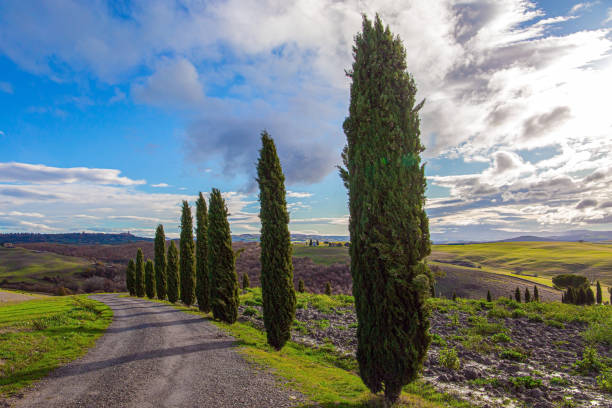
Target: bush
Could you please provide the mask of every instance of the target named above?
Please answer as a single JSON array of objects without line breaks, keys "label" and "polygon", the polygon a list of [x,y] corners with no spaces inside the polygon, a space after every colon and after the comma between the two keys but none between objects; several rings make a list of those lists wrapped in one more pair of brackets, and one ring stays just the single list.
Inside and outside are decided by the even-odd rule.
[{"label": "bush", "polygon": [[496,343],[508,343],[512,340],[511,339],[506,333],[495,333],[491,338],[492,341]]},{"label": "bush", "polygon": [[558,386],[563,387],[567,386],[569,383],[569,381],[563,378],[559,377],[551,377],[549,381],[550,385]]},{"label": "bush", "polygon": [[432,335],[432,344],[445,347],[447,344],[446,340],[436,333],[435,333],[433,334]]},{"label": "bush", "polygon": [[495,307],[486,314],[490,318],[503,318],[510,317],[511,313],[507,310],[505,308],[499,307]]},{"label": "bush", "polygon": [[528,314],[528,320],[532,322],[540,322],[538,323],[544,322],[544,318],[540,315],[536,313],[530,313],[532,314]]},{"label": "bush", "polygon": [[500,354],[500,358],[501,358],[514,361],[525,361],[527,357],[522,353],[516,350],[510,349],[504,349]]},{"label": "bush", "polygon": [[516,377],[510,377],[509,379],[510,383],[514,385],[517,388],[526,387],[524,388],[530,389],[539,388],[542,384],[542,380],[534,378],[530,376],[520,376]]},{"label": "bush", "polygon": [[512,315],[511,313],[512,318],[520,318],[525,317],[527,316],[526,312],[521,309],[515,309],[514,311],[513,309]]},{"label": "bush", "polygon": [[561,322],[555,321],[557,320],[545,320],[545,324],[548,326],[557,328],[562,329],[566,326]]},{"label": "bush", "polygon": [[604,363],[601,361],[595,348],[587,346],[583,353],[583,359],[579,360],[574,363],[574,367],[580,374],[586,375],[603,371],[606,367]]},{"label": "bush", "polygon": [[244,312],[243,310],[243,315],[248,316],[254,316],[258,314],[257,308],[256,310],[255,308],[248,306],[250,307],[245,308]]},{"label": "bush", "polygon": [[456,370],[460,368],[460,362],[456,350],[453,348],[445,348],[439,351],[439,363],[443,366],[449,369]]},{"label": "bush", "polygon": [[607,369],[600,375],[596,378],[596,380],[598,387],[605,391],[609,393],[612,393],[612,370],[608,369]]}]

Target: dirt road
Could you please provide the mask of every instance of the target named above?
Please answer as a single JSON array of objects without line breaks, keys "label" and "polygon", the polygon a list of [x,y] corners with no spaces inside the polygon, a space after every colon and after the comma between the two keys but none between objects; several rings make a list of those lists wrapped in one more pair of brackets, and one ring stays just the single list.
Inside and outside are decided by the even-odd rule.
[{"label": "dirt road", "polygon": [[99,295],[92,297],[109,305],[114,310],[114,319],[106,333],[84,357],[57,370],[14,403],[16,407],[258,407],[286,407],[297,405],[301,398],[297,393],[279,386],[272,375],[245,362],[235,349],[233,339],[202,318],[182,312],[168,306],[138,299],[121,298],[116,295]]}]

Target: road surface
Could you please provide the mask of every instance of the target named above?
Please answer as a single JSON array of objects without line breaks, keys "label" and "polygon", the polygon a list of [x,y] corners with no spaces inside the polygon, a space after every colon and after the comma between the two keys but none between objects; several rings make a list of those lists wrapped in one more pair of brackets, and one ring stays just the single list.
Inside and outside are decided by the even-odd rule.
[{"label": "road surface", "polygon": [[114,318],[107,331],[84,357],[56,370],[25,393],[24,397],[13,402],[16,407],[192,407],[289,407],[305,402],[299,394],[279,385],[272,375],[248,363],[236,352],[234,340],[201,317],[185,313],[171,307],[142,299],[122,298],[112,294],[91,296],[113,308]]}]

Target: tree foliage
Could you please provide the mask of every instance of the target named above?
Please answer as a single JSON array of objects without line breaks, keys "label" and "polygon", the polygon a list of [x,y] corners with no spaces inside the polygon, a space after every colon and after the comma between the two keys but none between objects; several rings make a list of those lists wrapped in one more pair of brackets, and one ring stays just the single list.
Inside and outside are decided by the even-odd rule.
[{"label": "tree foliage", "polygon": [[206,201],[200,191],[196,206],[196,292],[196,296],[199,310],[205,312],[210,311],[210,296],[209,277],[207,255],[208,248],[207,243],[208,217]]},{"label": "tree foliage", "polygon": [[168,287],[167,292],[168,300],[172,303],[178,302],[179,296],[179,253],[174,241],[171,241],[168,249],[167,262],[167,279]]},{"label": "tree foliage", "polygon": [[515,300],[520,303],[521,301],[521,293],[519,287],[517,287],[515,291]]},{"label": "tree foliage", "polygon": [[428,219],[424,209],[426,181],[420,155],[424,148],[420,140],[420,122],[418,112],[424,103],[415,104],[416,88],[414,80],[406,69],[406,54],[401,40],[393,35],[377,16],[373,23],[364,16],[362,30],[356,37],[353,49],[354,63],[348,75],[352,80],[349,114],[344,123],[347,145],[342,155],[345,168],[340,168],[340,174],[349,193],[351,270],[358,323],[357,335],[358,339],[357,356],[361,378],[373,393],[384,390],[387,401],[394,402],[398,397],[403,385],[416,379],[423,363],[430,341],[428,316],[425,301],[433,284],[433,277],[423,259],[431,252]]},{"label": "tree foliage", "polygon": [[154,245],[154,260],[155,274],[156,292],[158,299],[163,300],[166,298],[167,286],[167,261],[166,257],[165,236],[163,225],[159,224],[156,230]]},{"label": "tree foliage", "polygon": [[298,284],[298,292],[302,293],[306,292],[305,291],[304,281],[301,279],[299,279]]},{"label": "tree foliage", "polygon": [[210,301],[214,318],[233,324],[237,318],[239,301],[238,280],[235,268],[235,257],[232,246],[230,227],[227,219],[228,213],[225,202],[218,189],[213,188],[210,197],[209,205],[208,248],[208,266],[210,277],[211,296]]},{"label": "tree foliage", "polygon": [[576,289],[581,287],[585,287],[589,285],[589,282],[587,278],[583,276],[572,274],[563,274],[552,277],[552,281],[555,286],[562,289],[566,289],[571,287]]},{"label": "tree foliage", "polygon": [[489,289],[487,292],[487,302],[491,302],[492,300],[491,294]]},{"label": "tree foliage", "polygon": [[539,293],[537,285],[534,285],[533,292],[533,297],[535,302],[539,302]]},{"label": "tree foliage", "polygon": [[148,298],[153,299],[156,293],[155,290],[156,289],[155,284],[155,277],[154,266],[152,260],[148,259],[145,266],[145,288],[146,294]]},{"label": "tree foliage", "polygon": [[261,279],[264,325],[266,329],[268,343],[277,350],[281,349],[290,337],[291,326],[295,317],[296,299],[293,281],[292,247],[289,229],[289,215],[287,211],[285,187],[284,183],[285,179],[273,140],[267,132],[263,131],[261,135],[262,146],[257,166],[260,208],[261,230],[260,243]]},{"label": "tree foliage", "polygon": [[126,271],[126,286],[130,295],[133,296],[135,295],[135,264],[133,259],[130,259],[127,266]]},{"label": "tree foliage", "polygon": [[180,246],[180,298],[183,303],[188,306],[193,304],[195,300],[195,247],[193,233],[193,221],[190,207],[187,201],[183,201],[181,221]]},{"label": "tree foliage", "polygon": [[528,287],[525,288],[524,298],[525,303],[529,303],[531,301],[531,297],[530,293],[528,289]]},{"label": "tree foliage", "polygon": [[601,304],[603,303],[602,298],[602,289],[599,281],[597,281],[596,286],[596,302],[597,304]]},{"label": "tree foliage", "polygon": [[243,274],[242,283],[242,288],[245,290],[249,288],[250,286],[250,282],[249,277],[247,273],[245,273]]},{"label": "tree foliage", "polygon": [[137,253],[135,267],[135,292],[138,297],[145,297],[145,288],[144,275],[145,271],[144,258],[143,253],[141,248],[138,248]]}]

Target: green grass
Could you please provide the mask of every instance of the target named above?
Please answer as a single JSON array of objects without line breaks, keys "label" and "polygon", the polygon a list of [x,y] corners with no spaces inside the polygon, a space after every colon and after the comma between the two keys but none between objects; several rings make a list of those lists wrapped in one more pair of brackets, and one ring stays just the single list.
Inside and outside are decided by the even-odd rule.
[{"label": "green grass", "polygon": [[88,348],[92,346],[97,338],[103,334],[112,319],[112,311],[108,306],[82,296],[74,297],[57,297],[28,301],[0,307],[0,396],[8,396],[34,381],[44,376],[53,369],[83,355]]},{"label": "green grass", "polygon": [[311,259],[315,264],[330,265],[336,263],[350,263],[350,258],[347,247],[330,247],[326,246],[312,247],[302,244],[293,244],[293,257],[306,257]]},{"label": "green grass", "polygon": [[[493,243],[462,245],[433,245],[430,260],[453,261],[466,261],[478,266],[485,271],[510,275],[552,286],[550,279],[557,274],[576,273],[584,275],[592,281],[600,280],[603,285],[612,286],[612,245],[606,244],[569,242],[512,242],[508,243]],[[607,291],[604,287],[604,297],[608,299]]]},{"label": "green grass", "polygon": [[92,267],[91,262],[83,258],[65,256],[53,253],[33,251],[21,248],[0,248],[0,282],[5,280],[8,282],[32,282],[40,279],[44,277],[53,277],[59,274],[63,275],[86,271]]}]

